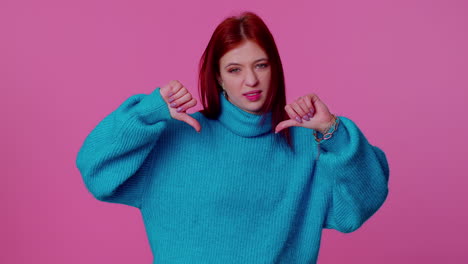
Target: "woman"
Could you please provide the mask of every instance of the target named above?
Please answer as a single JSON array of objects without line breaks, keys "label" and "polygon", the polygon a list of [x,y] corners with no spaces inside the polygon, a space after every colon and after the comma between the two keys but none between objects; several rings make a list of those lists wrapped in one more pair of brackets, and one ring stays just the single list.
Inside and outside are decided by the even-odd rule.
[{"label": "woman", "polygon": [[98,124],[88,136],[78,154],[77,165],[90,192],[101,201],[126,204],[141,209],[155,263],[315,263],[318,257],[322,228],[332,228],[345,233],[356,230],[379,209],[387,197],[389,169],[385,155],[378,147],[370,145],[357,126],[349,118],[333,116],[324,103],[315,94],[308,94],[286,105],[283,71],[279,55],[271,33],[259,17],[247,11],[238,17],[228,17],[217,27],[201,59],[199,85],[203,108],[201,112],[188,115],[186,111],[198,103],[179,81],[172,81],[148,94],[134,95]]}]

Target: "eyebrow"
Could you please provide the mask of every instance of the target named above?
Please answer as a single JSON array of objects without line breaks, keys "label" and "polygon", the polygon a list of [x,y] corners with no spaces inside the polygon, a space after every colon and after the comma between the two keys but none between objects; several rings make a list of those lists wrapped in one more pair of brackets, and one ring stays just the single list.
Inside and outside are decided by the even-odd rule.
[{"label": "eyebrow", "polygon": [[[268,61],[268,59],[266,58],[261,58],[256,60],[252,63],[257,63],[257,62],[265,60]],[[242,65],[238,63],[230,63],[228,64],[223,68],[227,68],[228,66],[235,65]]]}]

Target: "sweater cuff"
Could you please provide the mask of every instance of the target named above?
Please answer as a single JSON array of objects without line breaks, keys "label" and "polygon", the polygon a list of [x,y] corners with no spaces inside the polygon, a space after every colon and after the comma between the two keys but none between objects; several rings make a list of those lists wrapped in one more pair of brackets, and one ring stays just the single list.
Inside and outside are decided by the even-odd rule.
[{"label": "sweater cuff", "polygon": [[153,92],[146,96],[139,102],[138,115],[145,123],[152,124],[162,120],[168,120],[172,118],[167,104],[164,100],[160,93],[160,89],[158,86]]}]

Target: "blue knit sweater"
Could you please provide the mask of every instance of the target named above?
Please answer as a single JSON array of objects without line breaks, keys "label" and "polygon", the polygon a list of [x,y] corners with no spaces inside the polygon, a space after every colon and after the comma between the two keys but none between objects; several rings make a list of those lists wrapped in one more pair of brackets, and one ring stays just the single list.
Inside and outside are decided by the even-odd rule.
[{"label": "blue knit sweater", "polygon": [[323,228],[331,228],[346,233],[356,230],[379,209],[387,197],[389,170],[384,152],[369,143],[354,122],[347,118],[339,116],[341,122],[332,139],[320,143],[321,153],[316,161],[317,145],[310,129],[292,126],[293,148],[288,148],[273,131],[268,113],[266,122],[260,123],[261,117],[241,110],[221,96],[221,114],[217,120],[206,119],[200,112],[189,114],[200,122],[202,129],[199,133],[185,123],[171,118],[167,105],[156,88],[152,93],[133,95],[98,124],[87,137],[77,156],[76,163],[86,186],[96,199],[107,202],[126,204],[140,209],[154,258],[154,263],[225,263],[269,264],[274,263],[316,263],[318,255]]}]

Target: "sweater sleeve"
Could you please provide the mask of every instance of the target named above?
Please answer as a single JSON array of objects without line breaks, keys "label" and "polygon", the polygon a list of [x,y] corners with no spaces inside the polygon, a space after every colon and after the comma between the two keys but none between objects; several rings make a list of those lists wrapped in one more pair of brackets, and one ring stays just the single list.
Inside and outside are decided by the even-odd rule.
[{"label": "sweater sleeve", "polygon": [[95,198],[105,202],[126,204],[141,209],[142,194],[149,167],[149,159],[150,153],[162,131],[166,128],[167,122],[171,117],[167,105],[160,94],[159,87],[149,94],[139,94],[131,96],[121,104],[118,108],[103,119],[90,133],[86,138],[77,155],[76,165],[80,172],[86,187]]},{"label": "sweater sleeve", "polygon": [[343,233],[349,233],[355,231],[381,207],[386,199],[388,192],[389,166],[384,152],[377,147],[370,144],[355,123],[349,119],[344,117],[338,117],[340,120],[340,124],[333,137],[320,143],[321,153],[317,165],[317,173],[332,179],[332,188],[331,201],[323,228],[334,229]]}]

